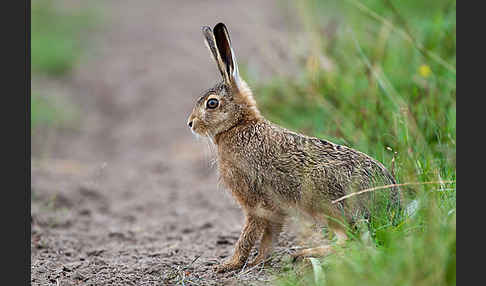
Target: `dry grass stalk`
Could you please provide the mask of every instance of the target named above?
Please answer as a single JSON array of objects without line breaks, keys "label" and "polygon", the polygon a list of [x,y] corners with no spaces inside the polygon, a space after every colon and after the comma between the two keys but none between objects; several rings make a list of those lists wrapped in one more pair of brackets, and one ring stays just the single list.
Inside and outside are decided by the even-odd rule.
[{"label": "dry grass stalk", "polygon": [[356,192],[347,195],[333,201],[331,202],[334,204],[343,200],[360,194],[377,190],[389,188],[396,187],[411,185],[417,185],[436,184],[453,183],[457,182],[454,180],[450,180],[452,181],[439,181],[419,182],[414,182],[398,184],[393,184],[382,186],[371,188],[366,189]]}]

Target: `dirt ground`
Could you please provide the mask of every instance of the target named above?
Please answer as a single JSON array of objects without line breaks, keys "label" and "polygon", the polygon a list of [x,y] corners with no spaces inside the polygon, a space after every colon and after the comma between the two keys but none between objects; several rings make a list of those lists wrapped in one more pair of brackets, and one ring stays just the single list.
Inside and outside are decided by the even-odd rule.
[{"label": "dirt ground", "polygon": [[[212,266],[226,259],[231,255],[243,223],[242,213],[228,193],[217,185],[216,171],[210,165],[211,156],[205,143],[196,141],[185,124],[195,100],[201,92],[219,80],[217,69],[204,45],[200,27],[223,21],[228,25],[238,59],[262,79],[291,70],[290,60],[281,49],[289,40],[289,17],[294,17],[279,2],[263,1],[145,1],[111,0],[98,5],[102,16],[102,26],[86,33],[87,49],[80,63],[70,75],[62,79],[33,79],[32,88],[45,96],[68,103],[75,107],[78,119],[68,127],[35,129],[32,134],[32,192],[31,285],[195,285],[258,284],[272,279],[271,273],[279,270],[295,243],[294,235],[287,231],[280,239],[273,260],[264,268],[221,274],[212,272]],[[80,9],[94,2],[75,1],[72,9]]]}]

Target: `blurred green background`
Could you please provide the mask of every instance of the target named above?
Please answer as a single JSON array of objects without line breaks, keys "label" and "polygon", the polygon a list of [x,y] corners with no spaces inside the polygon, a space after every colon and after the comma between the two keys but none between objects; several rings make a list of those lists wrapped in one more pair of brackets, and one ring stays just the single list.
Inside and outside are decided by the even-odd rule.
[{"label": "blurred green background", "polygon": [[[65,6],[51,0],[36,0],[31,2],[31,70],[33,79],[39,79],[62,80],[69,75],[82,56],[83,49],[88,45],[82,40],[99,19],[94,10],[82,9],[69,9],[69,3]],[[34,86],[31,95],[31,126],[34,131],[41,126],[58,126],[69,121],[75,114],[74,106],[69,106],[69,103],[51,99]]]}]

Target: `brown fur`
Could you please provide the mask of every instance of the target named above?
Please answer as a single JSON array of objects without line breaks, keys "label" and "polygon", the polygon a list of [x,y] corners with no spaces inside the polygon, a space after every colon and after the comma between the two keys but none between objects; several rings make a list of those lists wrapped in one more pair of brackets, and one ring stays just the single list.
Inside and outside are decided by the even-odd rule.
[{"label": "brown fur", "polygon": [[[245,224],[231,260],[215,268],[220,272],[237,269],[245,264],[252,248],[256,242],[260,240],[259,254],[250,266],[255,265],[265,260],[281,230],[290,210],[297,210],[309,215],[319,222],[327,224],[338,236],[340,243],[347,238],[341,223],[351,222],[358,215],[366,212],[366,200],[362,198],[351,200],[346,200],[333,205],[331,201],[357,190],[369,187],[380,180],[392,184],[396,182],[383,165],[365,154],[350,148],[332,143],[324,140],[299,134],[273,124],[261,116],[249,87],[238,75],[236,59],[231,48],[229,36],[223,24],[218,24],[214,29],[222,37],[215,40],[226,48],[221,48],[213,42],[209,26],[202,29],[213,57],[217,62],[224,80],[207,91],[198,100],[188,120],[192,125],[192,132],[209,137],[217,147],[217,160],[220,179],[242,208],[245,214]],[[328,252],[328,246],[304,251],[300,255],[304,256]],[[218,107],[213,109],[207,108],[207,101],[213,98],[219,101]]]}]

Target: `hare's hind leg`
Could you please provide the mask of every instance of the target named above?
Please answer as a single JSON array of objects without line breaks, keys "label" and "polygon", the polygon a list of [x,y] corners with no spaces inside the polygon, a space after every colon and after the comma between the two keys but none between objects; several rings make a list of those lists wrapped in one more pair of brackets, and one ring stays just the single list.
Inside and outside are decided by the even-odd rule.
[{"label": "hare's hind leg", "polygon": [[[336,222],[334,219],[330,221],[323,215],[313,215],[319,222],[327,224],[330,230],[336,235],[337,239],[335,245],[343,245],[346,241],[348,239],[345,228],[336,218]],[[330,245],[321,246],[312,248],[304,249],[292,255],[294,259],[294,261],[301,258],[308,257],[321,257],[326,256],[334,252],[334,248]]]},{"label": "hare's hind leg", "polygon": [[271,252],[273,248],[274,244],[282,230],[283,225],[283,221],[277,221],[265,220],[265,226],[259,249],[258,254],[254,261],[249,264],[248,263],[248,267],[252,267],[257,265],[265,261],[265,260]]},{"label": "hare's hind leg", "polygon": [[[334,248],[330,245],[326,245],[324,246],[314,247],[312,248],[304,249],[292,255],[294,260],[295,260],[306,257],[323,257],[328,255],[334,252]],[[337,238],[336,245],[342,245],[347,240],[347,236],[346,233],[340,230],[334,230],[335,235],[336,234]]]}]

